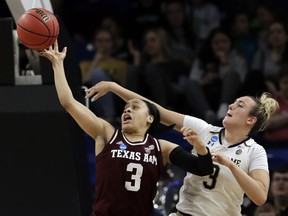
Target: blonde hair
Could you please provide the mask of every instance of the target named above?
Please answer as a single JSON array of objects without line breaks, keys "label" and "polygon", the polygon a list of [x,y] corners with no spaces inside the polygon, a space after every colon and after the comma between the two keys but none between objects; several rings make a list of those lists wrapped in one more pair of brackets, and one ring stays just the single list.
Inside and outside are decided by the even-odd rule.
[{"label": "blonde hair", "polygon": [[251,117],[252,116],[254,116],[258,119],[257,120],[255,124],[252,129],[251,128],[250,134],[260,132],[258,131],[263,131],[266,127],[268,123],[271,116],[279,109],[279,105],[277,101],[273,98],[272,97],[270,93],[266,92],[264,92],[260,97],[256,97],[250,96],[250,98],[252,98],[256,104],[252,109],[250,112]]}]

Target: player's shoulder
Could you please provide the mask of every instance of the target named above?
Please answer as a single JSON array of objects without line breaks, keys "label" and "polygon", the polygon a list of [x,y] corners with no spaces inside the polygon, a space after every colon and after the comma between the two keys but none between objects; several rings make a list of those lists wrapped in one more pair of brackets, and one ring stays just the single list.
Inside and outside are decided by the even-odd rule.
[{"label": "player's shoulder", "polygon": [[263,146],[262,146],[255,141],[253,137],[251,137],[245,141],[244,140],[244,144],[248,147],[257,148],[263,148]]},{"label": "player's shoulder", "polygon": [[266,155],[266,151],[264,147],[256,142],[253,138],[249,138],[248,140],[244,141],[243,145],[244,144],[247,148],[248,146],[248,152],[250,152],[251,156],[254,155],[254,156],[259,155]]},{"label": "player's shoulder", "polygon": [[225,128],[222,127],[210,125],[212,126],[209,128],[209,132],[212,133],[219,133]]}]

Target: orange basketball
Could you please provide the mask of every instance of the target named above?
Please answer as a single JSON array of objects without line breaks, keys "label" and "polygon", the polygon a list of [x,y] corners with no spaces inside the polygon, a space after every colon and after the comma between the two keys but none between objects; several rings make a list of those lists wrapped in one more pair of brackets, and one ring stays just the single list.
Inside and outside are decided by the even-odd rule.
[{"label": "orange basketball", "polygon": [[33,8],[26,11],[22,14],[18,20],[16,29],[20,42],[28,48],[32,49],[39,50],[45,49],[52,45],[53,45],[59,34],[59,24],[57,19],[51,12],[46,9],[42,8]]}]

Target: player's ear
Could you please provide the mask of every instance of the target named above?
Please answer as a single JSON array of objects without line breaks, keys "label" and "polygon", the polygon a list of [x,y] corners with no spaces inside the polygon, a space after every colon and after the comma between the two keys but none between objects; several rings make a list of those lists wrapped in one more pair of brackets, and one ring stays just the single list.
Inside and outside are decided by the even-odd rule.
[{"label": "player's ear", "polygon": [[148,123],[150,123],[151,124],[154,120],[154,116],[153,115],[149,115],[148,118]]},{"label": "player's ear", "polygon": [[255,116],[250,116],[249,118],[248,116],[247,123],[250,125],[254,125],[256,123],[257,119]]}]

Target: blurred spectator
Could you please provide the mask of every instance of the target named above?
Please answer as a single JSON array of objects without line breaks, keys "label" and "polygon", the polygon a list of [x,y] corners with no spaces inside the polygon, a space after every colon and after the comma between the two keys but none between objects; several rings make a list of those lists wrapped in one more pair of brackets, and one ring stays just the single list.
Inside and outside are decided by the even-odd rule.
[{"label": "blurred spectator", "polygon": [[256,36],[253,33],[250,28],[250,18],[247,12],[243,10],[239,11],[237,11],[233,16],[231,20],[230,29],[233,43],[235,48],[245,59],[250,69],[250,67],[251,63],[258,48]]},{"label": "blurred spectator", "polygon": [[241,83],[244,79],[247,71],[247,65],[244,58],[240,55],[237,52],[232,46],[232,41],[227,31],[221,28],[217,28],[212,31],[208,39],[199,54],[199,58],[197,58],[193,64],[190,74],[190,79],[187,83],[187,88],[185,92],[187,93],[186,99],[190,110],[193,110],[193,115],[204,119],[210,123],[217,118],[223,118],[228,109],[228,104],[234,101],[238,93]]},{"label": "blurred spectator", "polygon": [[[80,62],[80,66],[82,71],[83,82],[89,86],[94,85],[101,81],[114,81],[121,85],[123,85],[126,78],[126,75],[128,64],[127,62],[116,58],[112,56],[114,42],[112,33],[107,29],[101,28],[96,31],[94,41],[95,54],[93,59],[90,61],[84,61]],[[112,123],[117,115],[115,100],[115,96],[109,93],[102,97],[96,101],[91,104],[91,109],[99,116],[104,118],[108,121]]]},{"label": "blurred spectator", "polygon": [[103,17],[101,22],[100,25],[103,28],[107,29],[112,33],[113,39],[113,45],[112,56],[118,59],[123,59],[121,60],[129,61],[130,60],[129,55],[129,51],[128,49],[126,36],[123,27],[121,22],[120,24],[119,18],[112,14],[108,14]]},{"label": "blurred spectator", "polygon": [[135,44],[142,46],[142,44],[140,44],[144,32],[150,28],[154,28],[162,26],[161,25],[161,1],[159,0],[136,0],[131,6],[129,11],[128,18],[129,27],[128,32],[129,33],[128,37],[133,39]]},{"label": "blurred spectator", "polygon": [[248,14],[255,14],[256,9],[258,5],[259,0],[232,0],[234,1],[228,0],[214,0],[213,2],[215,3],[223,15],[225,20],[226,19],[229,18],[234,15],[234,13],[240,10],[244,10],[247,11]]},{"label": "blurred spectator", "polygon": [[192,2],[190,5],[190,10],[189,12],[192,16],[193,26],[197,41],[195,42],[198,46],[200,49],[202,45],[208,37],[211,31],[216,28],[219,27],[221,22],[222,16],[219,10],[215,4],[208,0],[192,0]]},{"label": "blurred spectator", "polygon": [[267,203],[263,204],[265,205],[259,206],[257,207],[255,211],[254,216],[278,216],[277,211],[271,204]]},{"label": "blurred spectator", "polygon": [[278,77],[279,86],[279,90],[275,96],[274,94],[274,98],[278,101],[279,105],[279,109],[277,113],[273,116],[271,117],[268,125],[264,133],[264,138],[271,143],[278,144],[276,145],[283,146],[287,146],[288,148],[288,66],[286,63],[281,69],[279,73],[279,79]]},{"label": "blurred spectator", "polygon": [[257,13],[256,19],[254,23],[254,26],[257,30],[258,31],[257,36],[258,46],[260,50],[265,51],[268,47],[269,41],[268,37],[269,38],[268,34],[269,30],[268,30],[270,25],[275,18],[276,14],[274,7],[269,3],[267,2],[265,2],[258,5],[256,15]]},{"label": "blurred spectator", "polygon": [[271,175],[271,180],[270,189],[272,197],[272,201],[271,202],[274,206],[279,212],[279,216],[287,216],[288,214],[288,164],[286,164],[278,167],[274,169]]},{"label": "blurred spectator", "polygon": [[195,57],[196,53],[195,46],[195,37],[190,17],[186,12],[186,7],[182,0],[170,0],[165,2],[163,5],[164,24],[164,28],[171,40],[172,44],[172,51],[177,58],[182,59],[187,65],[187,66],[191,67],[192,62]]},{"label": "blurred spectator", "polygon": [[279,21],[275,20],[270,24],[269,29],[269,48],[264,50],[258,50],[253,61],[251,68],[251,72],[247,76],[247,78],[243,90],[247,94],[255,95],[256,94],[264,91],[268,91],[272,93],[272,94],[276,94],[277,90],[278,76],[279,71],[282,64],[288,61],[288,33],[286,23]]},{"label": "blurred spectator", "polygon": [[162,29],[149,29],[144,35],[144,45],[143,52],[141,52],[130,43],[130,50],[134,59],[134,64],[129,68],[127,76],[126,87],[131,90],[144,95],[165,107],[177,104],[174,100],[178,98],[177,92],[179,88],[183,88],[180,81],[182,76],[187,76],[187,71],[183,62],[173,58],[171,50],[171,45],[169,42],[166,32]]},{"label": "blurred spectator", "polygon": [[242,216],[253,216],[256,208],[258,207],[255,203],[250,200],[246,194],[244,194],[243,201],[243,202],[241,206],[241,212]]}]

